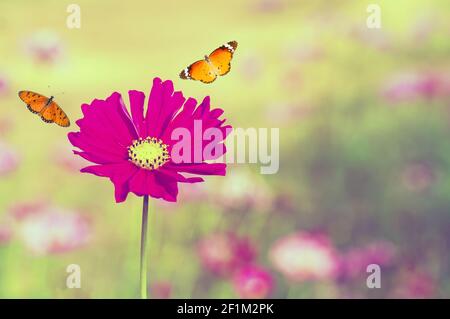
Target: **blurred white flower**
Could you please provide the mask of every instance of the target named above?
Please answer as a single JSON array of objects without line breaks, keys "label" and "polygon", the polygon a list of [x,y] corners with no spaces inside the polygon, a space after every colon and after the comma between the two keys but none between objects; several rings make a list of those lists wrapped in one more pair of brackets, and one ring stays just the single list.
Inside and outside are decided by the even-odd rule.
[{"label": "blurred white flower", "polygon": [[334,279],[338,273],[339,267],[339,259],[337,254],[328,237],[322,234],[315,234],[302,232],[298,232],[279,239],[271,248],[269,257],[274,267],[290,280],[298,282],[308,280],[321,280]]},{"label": "blurred white flower", "polygon": [[35,62],[52,64],[58,61],[62,58],[64,53],[64,49],[62,41],[58,35],[54,32],[50,30],[39,30],[29,36],[25,41],[25,51]]},{"label": "blurred white flower", "polygon": [[86,244],[91,236],[91,226],[89,220],[85,217],[75,212],[44,205],[35,205],[26,210],[16,210],[22,212],[19,214],[14,214],[17,224],[17,233],[27,249],[36,255],[56,254],[69,252]]},{"label": "blurred white flower", "polygon": [[225,177],[221,179],[220,184],[214,188],[216,190],[214,195],[216,203],[227,211],[246,212],[253,209],[258,210],[265,210],[270,209],[273,197],[273,195],[269,187],[264,180],[260,176],[245,169],[235,169],[230,171],[229,171]]}]

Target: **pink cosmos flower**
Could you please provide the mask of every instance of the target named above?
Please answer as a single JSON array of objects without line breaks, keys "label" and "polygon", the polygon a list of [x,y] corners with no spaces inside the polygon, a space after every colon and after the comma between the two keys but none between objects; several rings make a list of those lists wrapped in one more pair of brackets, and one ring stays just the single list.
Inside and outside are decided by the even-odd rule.
[{"label": "pink cosmos flower", "polygon": [[277,241],[272,247],[269,254],[270,259],[275,268],[290,280],[298,282],[308,280],[326,280],[335,278],[339,269],[339,260],[337,254],[328,237],[322,234],[318,234],[298,232],[282,238]]},{"label": "pink cosmos flower", "polygon": [[[131,114],[127,110],[120,94],[116,92],[105,100],[95,100],[89,105],[83,103],[82,108],[84,117],[76,122],[80,128],[80,132],[73,132],[68,135],[70,142],[81,150],[73,152],[95,164],[84,168],[80,171],[111,179],[114,185],[116,202],[123,202],[130,191],[138,196],[149,196],[169,201],[177,201],[178,183],[194,183],[204,181],[199,177],[186,177],[180,173],[199,175],[226,175],[226,164],[206,162],[221,157],[226,151],[222,143],[232,127],[223,125],[225,121],[218,118],[223,114],[223,109],[210,109],[210,98],[206,97],[198,106],[196,100],[192,98],[185,99],[181,91],[174,92],[172,80],[163,82],[155,77],[148,101],[147,111],[144,117],[145,93],[138,91],[129,91]],[[201,139],[211,131],[219,131],[221,136],[215,136],[215,151],[207,152],[211,147],[211,138]],[[186,133],[190,136],[183,135],[183,147],[180,147],[179,134]]]},{"label": "pink cosmos flower", "polygon": [[217,233],[206,236],[198,242],[198,254],[204,267],[213,273],[219,276],[228,276],[242,266],[250,263],[256,258],[256,250],[255,248],[248,238],[243,238],[231,233]]},{"label": "pink cosmos flower", "polygon": [[260,299],[268,297],[272,291],[274,286],[274,281],[271,274],[264,268],[260,266],[252,265],[247,265],[238,270],[233,277],[233,282],[234,288],[240,298],[249,299]]},{"label": "pink cosmos flower", "polygon": [[362,275],[367,276],[366,270],[368,265],[372,264],[376,264],[382,267],[387,267],[392,266],[396,256],[396,248],[392,243],[385,241],[377,241],[379,242],[374,242],[362,247],[354,248],[350,250],[341,257],[341,274],[342,278],[354,278]]},{"label": "pink cosmos flower", "polygon": [[57,34],[52,31],[48,30],[41,30],[34,33],[28,37],[25,41],[25,51],[31,58],[37,62],[42,63],[54,63],[63,57],[64,50],[61,39]]},{"label": "pink cosmos flower", "polygon": [[9,81],[6,75],[0,73],[0,97],[6,96],[9,92]]},{"label": "pink cosmos flower", "polygon": [[18,167],[19,163],[19,157],[17,153],[7,145],[0,141],[0,177],[6,175],[11,172],[15,170]]},{"label": "pink cosmos flower", "polygon": [[71,251],[84,245],[88,242],[91,232],[90,222],[83,216],[75,212],[44,205],[36,205],[32,210],[33,204],[26,208],[25,207],[16,210],[19,214],[13,213],[17,222],[17,233],[27,249],[36,255],[40,255],[57,254]]}]

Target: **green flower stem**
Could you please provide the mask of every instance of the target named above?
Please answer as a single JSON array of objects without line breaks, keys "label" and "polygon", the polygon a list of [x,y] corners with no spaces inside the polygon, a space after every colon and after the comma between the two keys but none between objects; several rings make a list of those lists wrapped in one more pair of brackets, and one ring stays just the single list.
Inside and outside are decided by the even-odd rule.
[{"label": "green flower stem", "polygon": [[140,291],[141,299],[147,299],[148,295],[147,290],[148,292],[147,279],[147,240],[148,218],[148,204],[149,198],[147,194],[143,198],[142,224],[141,233],[141,240],[140,263]]}]

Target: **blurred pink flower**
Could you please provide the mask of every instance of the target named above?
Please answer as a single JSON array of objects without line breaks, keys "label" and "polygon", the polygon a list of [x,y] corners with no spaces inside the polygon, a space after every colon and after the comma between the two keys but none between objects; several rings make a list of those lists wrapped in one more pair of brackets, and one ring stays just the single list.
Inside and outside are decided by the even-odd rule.
[{"label": "blurred pink flower", "polygon": [[291,125],[298,124],[302,120],[312,113],[312,108],[308,105],[301,103],[288,103],[279,102],[275,103],[272,103],[267,106],[265,110],[265,115],[267,119],[276,124],[281,125]]},{"label": "blurred pink flower", "polygon": [[83,158],[78,156],[73,156],[72,147],[66,143],[61,143],[56,146],[50,155],[50,159],[55,162],[58,166],[67,171],[73,173],[80,173],[78,172],[89,163]]},{"label": "blurred pink flower", "polygon": [[274,281],[271,274],[267,270],[260,266],[252,265],[246,265],[238,270],[234,275],[233,280],[234,288],[240,298],[249,299],[258,299],[267,298],[273,290],[274,285]]},{"label": "blurred pink flower", "polygon": [[411,31],[412,41],[416,44],[423,45],[424,42],[430,39],[430,38],[437,29],[437,25],[436,21],[439,19],[433,13],[429,13],[422,16],[415,21],[412,26]]},{"label": "blurred pink flower", "polygon": [[0,74],[0,97],[3,97],[7,95],[10,91],[10,86],[8,77],[5,74],[1,73]]},{"label": "blurred pink flower", "polygon": [[7,145],[1,141],[0,142],[0,177],[8,174],[15,170],[17,168],[19,164],[19,157],[17,153]]},{"label": "blurred pink flower", "polygon": [[234,169],[228,173],[226,177],[219,181],[219,185],[215,188],[214,199],[217,204],[227,211],[247,212],[252,209],[261,210],[265,210],[271,206],[273,195],[265,180],[245,169]]},{"label": "blurred pink flower", "polygon": [[414,162],[416,163],[411,163],[407,165],[404,169],[402,173],[402,178],[404,186],[410,191],[415,192],[420,192],[428,189],[435,179],[433,170],[431,166],[424,162]]},{"label": "blurred pink flower", "polygon": [[2,245],[6,244],[11,240],[12,234],[12,230],[10,226],[6,224],[0,224],[0,245]]},{"label": "blurred pink flower", "polygon": [[34,33],[28,37],[25,41],[25,50],[28,55],[36,62],[43,63],[54,63],[61,59],[64,52],[64,48],[62,42],[60,38],[55,32],[48,30],[41,30]]},{"label": "blurred pink flower", "polygon": [[35,215],[38,215],[45,212],[49,205],[48,203],[43,200],[38,200],[40,201],[25,202],[17,203],[10,207],[9,210],[12,218],[18,221],[19,221],[29,217],[31,217]]},{"label": "blurred pink flower", "polygon": [[198,252],[202,265],[211,272],[216,275],[225,277],[230,275],[240,267],[250,263],[256,258],[256,249],[248,238],[239,237],[232,233],[215,233],[202,238],[198,244]]},{"label": "blurred pink flower", "polygon": [[409,102],[421,99],[449,98],[450,94],[450,77],[442,73],[434,72],[412,72],[410,73],[405,73],[397,75],[387,82],[382,91],[383,97],[388,101],[394,103]]},{"label": "blurred pink flower", "polygon": [[288,214],[292,213],[296,211],[296,204],[293,195],[289,193],[283,192],[281,192],[275,196],[272,205],[273,209],[275,213],[282,214],[286,213]]},{"label": "blurred pink flower", "polygon": [[243,58],[239,65],[239,70],[241,74],[245,80],[249,81],[249,85],[250,84],[261,76],[263,69],[263,63],[259,55],[257,54],[253,54],[255,55],[248,56]]},{"label": "blurred pink flower", "polygon": [[151,285],[150,290],[150,296],[151,296],[155,299],[168,299],[171,297],[172,293],[172,286],[170,282],[162,281],[158,281]]},{"label": "blurred pink flower", "polygon": [[4,118],[0,118],[0,135],[2,135],[6,133],[11,130],[12,126],[13,126],[13,122],[10,117],[6,117]]},{"label": "blurred pink flower", "polygon": [[282,74],[281,83],[281,87],[286,90],[289,90],[297,92],[301,90],[303,83],[303,78],[299,70],[293,69],[289,69],[283,76]]},{"label": "blurred pink flower", "polygon": [[355,278],[362,275],[367,276],[366,270],[368,265],[375,264],[386,267],[392,266],[396,256],[396,248],[392,243],[385,241],[377,241],[379,242],[374,242],[362,247],[354,248],[350,250],[341,257],[341,263],[340,276],[343,278]]},{"label": "blurred pink flower", "polygon": [[393,297],[398,298],[403,298],[405,299],[410,298],[414,299],[423,298],[432,298],[436,296],[437,290],[437,285],[435,281],[432,276],[428,273],[422,270],[412,268],[405,270],[404,269],[400,271],[395,286],[394,293]]},{"label": "blurred pink flower", "polygon": [[308,280],[323,280],[334,279],[338,272],[339,268],[339,260],[336,252],[329,239],[326,235],[302,232],[298,232],[279,239],[271,248],[269,253],[269,257],[274,267],[290,280],[298,282]]},{"label": "blurred pink flower", "polygon": [[25,206],[13,208],[12,213],[17,222],[17,232],[19,237],[25,245],[27,249],[36,255],[40,255],[55,254],[69,252],[82,246],[87,243],[91,234],[91,226],[89,220],[85,217],[75,212],[39,204],[30,204],[29,206]]},{"label": "blurred pink flower", "polygon": [[281,11],[284,7],[284,5],[283,0],[255,0],[255,2],[252,9],[257,12],[266,13],[272,13]]},{"label": "blurred pink flower", "polygon": [[325,58],[325,52],[324,48],[316,44],[312,43],[304,43],[302,40],[300,43],[290,47],[285,51],[285,56],[286,60],[291,60],[295,62],[304,64],[310,62],[316,61]]}]

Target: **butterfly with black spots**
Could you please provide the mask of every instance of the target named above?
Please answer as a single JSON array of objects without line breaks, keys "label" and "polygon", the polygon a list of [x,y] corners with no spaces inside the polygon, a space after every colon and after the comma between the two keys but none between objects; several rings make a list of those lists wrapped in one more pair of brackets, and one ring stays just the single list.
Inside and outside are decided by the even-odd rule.
[{"label": "butterfly with black spots", "polygon": [[218,76],[223,76],[230,72],[231,66],[231,61],[238,44],[236,41],[230,41],[215,50],[203,59],[195,62],[183,70],[180,74],[180,78],[198,81],[205,83],[211,83],[215,81]]},{"label": "butterfly with black spots", "polygon": [[60,106],[53,101],[54,97],[47,98],[47,97],[37,93],[29,91],[20,91],[18,94],[21,100],[26,103],[28,110],[34,114],[38,114],[43,121],[49,123],[55,123],[60,126],[65,127],[70,126],[70,121],[65,112],[61,108]]}]

